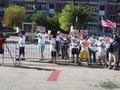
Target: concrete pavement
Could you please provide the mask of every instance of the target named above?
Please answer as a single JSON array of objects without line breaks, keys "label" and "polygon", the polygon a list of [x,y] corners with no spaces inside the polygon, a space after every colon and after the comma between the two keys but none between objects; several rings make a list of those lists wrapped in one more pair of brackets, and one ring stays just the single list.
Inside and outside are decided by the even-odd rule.
[{"label": "concrete pavement", "polygon": [[[88,67],[85,65],[81,66],[71,65],[63,65],[46,63],[34,62],[28,62],[22,61],[20,65],[16,66],[15,67],[12,63],[12,61],[6,60],[4,65],[0,66],[0,90],[120,90],[120,71],[110,70],[106,69],[108,68],[98,67],[94,66]],[[56,80],[51,81],[47,80],[51,77],[53,79],[57,78],[56,79]],[[54,72],[57,70],[61,71],[57,74]]]}]

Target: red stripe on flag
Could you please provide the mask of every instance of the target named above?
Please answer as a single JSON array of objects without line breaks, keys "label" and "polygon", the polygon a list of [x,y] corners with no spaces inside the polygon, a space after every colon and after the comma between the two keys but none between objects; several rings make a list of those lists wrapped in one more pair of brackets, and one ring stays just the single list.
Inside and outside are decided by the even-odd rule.
[{"label": "red stripe on flag", "polygon": [[105,27],[109,27],[107,22],[104,20],[102,20],[102,26]]},{"label": "red stripe on flag", "polygon": [[112,30],[116,30],[116,23],[111,21],[107,19],[106,20],[102,20],[102,26],[104,27],[108,27],[112,29]]},{"label": "red stripe on flag", "polygon": [[48,78],[47,82],[48,81],[57,81],[58,77],[60,73],[60,70],[56,70],[52,72]]},{"label": "red stripe on flag", "polygon": [[116,23],[111,21],[107,19],[106,21],[109,23],[109,27],[113,30],[116,30]]}]

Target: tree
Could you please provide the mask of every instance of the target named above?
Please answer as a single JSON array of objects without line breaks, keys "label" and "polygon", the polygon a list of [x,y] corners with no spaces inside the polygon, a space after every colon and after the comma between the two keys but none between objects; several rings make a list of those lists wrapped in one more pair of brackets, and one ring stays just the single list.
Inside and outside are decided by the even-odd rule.
[{"label": "tree", "polygon": [[38,26],[41,25],[42,26],[46,26],[47,21],[48,17],[45,13],[41,12],[37,12],[33,14],[30,18],[33,22],[36,22],[34,23]]},{"label": "tree", "polygon": [[59,30],[60,29],[59,18],[60,14],[58,13],[56,13],[52,16],[51,17],[46,14],[42,12],[38,12],[34,13],[31,17],[31,19],[34,23],[35,21],[36,26],[44,26],[48,29],[53,30],[54,33],[54,31],[57,32],[56,30]]},{"label": "tree", "polygon": [[22,20],[23,22],[26,18],[26,11],[25,7],[22,6],[13,5],[9,6],[9,7],[5,9],[5,11],[2,23],[5,27],[6,26],[13,28],[19,26],[17,27],[21,27],[22,23]]},{"label": "tree", "polygon": [[79,28],[83,27],[84,23],[88,21],[90,17],[90,9],[88,7],[79,5],[75,5],[75,6],[71,4],[67,4],[62,11],[62,12],[59,18],[60,27],[64,30],[69,31],[70,29],[71,24],[75,29],[79,29]]},{"label": "tree", "polygon": [[59,18],[60,14],[59,13],[55,13],[54,15],[48,18],[48,21],[49,23],[47,27],[50,29],[56,31],[54,30],[59,30],[60,29]]}]

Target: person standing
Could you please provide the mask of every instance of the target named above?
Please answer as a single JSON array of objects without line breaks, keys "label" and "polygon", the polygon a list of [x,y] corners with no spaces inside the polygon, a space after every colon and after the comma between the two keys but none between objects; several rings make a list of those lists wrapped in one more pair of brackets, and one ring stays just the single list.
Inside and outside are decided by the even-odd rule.
[{"label": "person standing", "polygon": [[93,62],[96,63],[96,56],[97,48],[97,44],[98,40],[97,40],[95,32],[94,34],[93,32],[92,37],[90,37],[88,41],[90,41],[91,45],[90,43],[89,50],[89,56],[90,64],[92,64],[92,54],[93,56]]},{"label": "person standing", "polygon": [[62,54],[61,47],[62,49],[62,45],[61,40],[62,39],[60,33],[62,32],[58,31],[57,30],[56,41],[56,48],[58,56],[58,57],[63,55],[60,54]]},{"label": "person standing", "polygon": [[110,46],[111,48],[111,50],[109,50],[109,69],[112,69],[112,62],[113,60],[114,62],[114,68],[113,69],[115,70],[119,69],[118,68],[119,59],[120,55],[120,29],[119,27],[118,32],[115,36],[114,38],[113,36],[113,41]]},{"label": "person standing", "polygon": [[101,63],[102,59],[104,61],[104,65],[106,65],[105,57],[106,53],[106,46],[104,40],[104,38],[103,37],[99,37],[99,40],[97,45],[98,47],[98,55],[99,65],[103,65]]},{"label": "person standing", "polygon": [[48,37],[50,41],[50,46],[51,56],[52,58],[50,62],[56,63],[56,35],[52,35]]},{"label": "person standing", "polygon": [[80,42],[78,37],[76,36],[78,35],[72,36],[71,34],[71,39],[72,51],[71,49],[72,53],[71,51],[73,58],[73,62],[75,62],[74,57],[75,59],[75,54],[76,56],[76,60],[79,65],[79,42]]},{"label": "person standing", "polygon": [[83,41],[82,39],[80,43],[81,47],[80,54],[80,59],[82,62],[82,59],[85,59],[87,63],[87,65],[89,65],[88,60],[89,55],[88,52],[89,43],[86,35],[84,35],[83,37]]},{"label": "person standing", "polygon": [[[17,60],[16,58],[17,61],[21,60],[25,60],[25,41],[26,37],[25,36],[25,32],[24,31],[20,31],[19,33],[18,31],[19,39],[18,43],[19,45],[19,54]],[[23,58],[20,58],[22,54]]]},{"label": "person standing", "polygon": [[43,59],[44,59],[44,54],[43,56],[45,45],[45,43],[47,36],[45,31],[36,31],[35,33],[38,38],[38,42],[40,54],[40,60]]},{"label": "person standing", "polygon": [[4,54],[4,49],[3,44],[5,43],[6,39],[3,35],[4,34],[0,33],[0,54]]}]

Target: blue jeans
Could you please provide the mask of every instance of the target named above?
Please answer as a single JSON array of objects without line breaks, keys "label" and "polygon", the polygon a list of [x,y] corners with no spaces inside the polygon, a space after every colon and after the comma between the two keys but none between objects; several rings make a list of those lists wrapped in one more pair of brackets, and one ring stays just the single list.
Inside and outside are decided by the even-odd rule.
[{"label": "blue jeans", "polygon": [[96,51],[93,51],[89,49],[89,61],[92,62],[92,58],[91,58],[93,54],[93,62],[96,62]]}]

